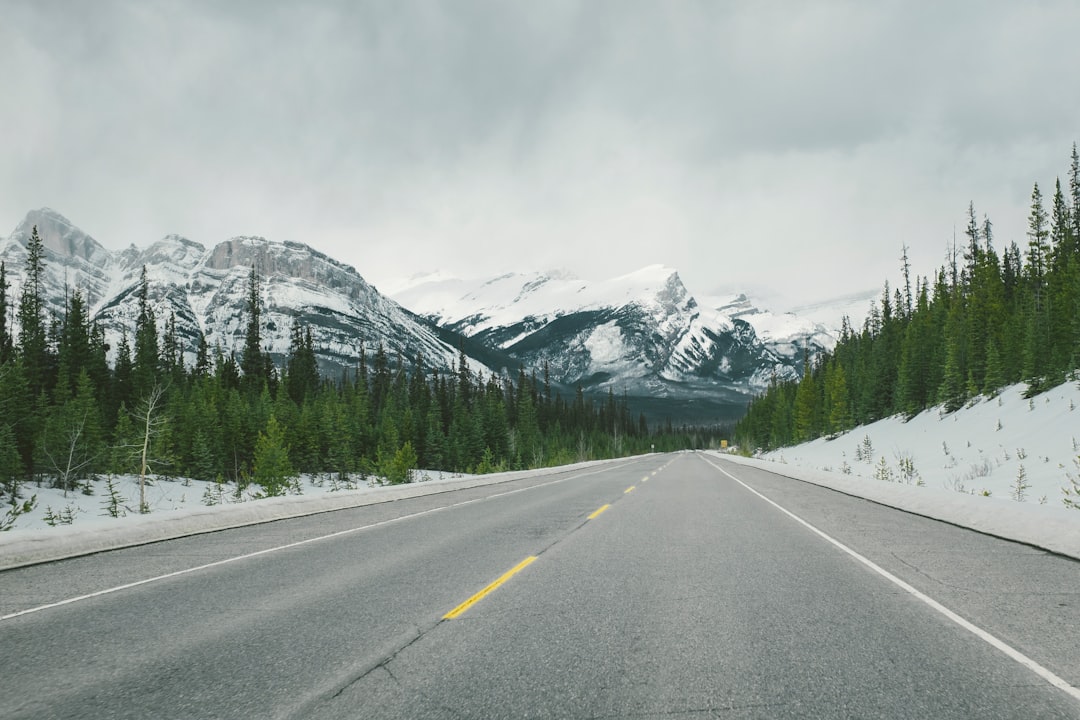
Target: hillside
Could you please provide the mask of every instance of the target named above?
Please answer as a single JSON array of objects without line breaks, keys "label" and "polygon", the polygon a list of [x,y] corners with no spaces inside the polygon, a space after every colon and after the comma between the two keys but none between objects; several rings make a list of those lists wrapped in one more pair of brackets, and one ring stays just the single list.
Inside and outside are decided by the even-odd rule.
[{"label": "hillside", "polygon": [[[1062,505],[1063,488],[1070,488],[1080,475],[1080,386],[1072,381],[1031,398],[1025,398],[1025,385],[1010,386],[994,397],[978,397],[951,414],[938,405],[910,419],[894,416],[830,437],[762,453],[762,458],[808,468],[844,473],[871,482],[917,483],[988,498],[988,502],[1013,501]],[[1021,468],[1024,488],[1018,500],[1017,491]]]}]

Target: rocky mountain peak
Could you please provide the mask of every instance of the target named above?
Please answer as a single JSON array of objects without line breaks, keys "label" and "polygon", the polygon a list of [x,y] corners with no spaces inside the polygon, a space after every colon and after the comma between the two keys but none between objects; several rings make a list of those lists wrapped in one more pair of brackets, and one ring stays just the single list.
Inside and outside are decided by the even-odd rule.
[{"label": "rocky mountain peak", "polygon": [[108,251],[90,236],[78,228],[68,219],[53,209],[47,207],[30,211],[10,236],[11,240],[25,247],[35,226],[47,254],[51,254],[58,260],[77,259],[101,267],[110,259]]}]

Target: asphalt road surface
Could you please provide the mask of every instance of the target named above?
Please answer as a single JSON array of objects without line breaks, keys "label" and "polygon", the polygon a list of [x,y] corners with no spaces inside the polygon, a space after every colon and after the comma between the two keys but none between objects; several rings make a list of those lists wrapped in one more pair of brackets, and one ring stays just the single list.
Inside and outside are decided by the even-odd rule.
[{"label": "asphalt road surface", "polygon": [[1080,563],[702,454],[652,455],[592,468],[179,539],[0,573],[0,718],[1080,718]]}]

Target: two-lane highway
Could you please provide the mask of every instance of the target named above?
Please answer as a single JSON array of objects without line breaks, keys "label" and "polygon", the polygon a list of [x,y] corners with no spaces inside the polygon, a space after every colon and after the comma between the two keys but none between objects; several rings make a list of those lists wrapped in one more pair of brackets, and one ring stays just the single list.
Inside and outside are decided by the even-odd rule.
[{"label": "two-lane highway", "polygon": [[[910,515],[700,454],[652,456],[586,470],[251,527],[0,573],[0,717],[310,718],[891,717],[943,718],[1079,717],[1080,563]],[[984,638],[932,606],[939,601],[988,635]]]}]

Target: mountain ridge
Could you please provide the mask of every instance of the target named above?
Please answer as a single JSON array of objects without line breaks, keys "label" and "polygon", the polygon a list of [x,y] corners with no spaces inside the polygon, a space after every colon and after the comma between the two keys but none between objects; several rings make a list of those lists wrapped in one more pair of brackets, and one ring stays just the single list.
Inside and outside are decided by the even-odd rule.
[{"label": "mountain ridge", "polygon": [[[0,246],[0,259],[5,260],[12,298],[19,293],[26,255],[25,245],[36,225],[45,250],[44,295],[47,312],[62,313],[68,294],[76,289],[83,293],[92,319],[101,323],[111,347],[116,348],[122,334],[133,335],[137,310],[134,299],[144,265],[147,269],[149,297],[161,330],[166,319],[174,317],[186,364],[192,364],[201,335],[211,347],[218,345],[226,353],[240,350],[244,338],[248,276],[252,267],[260,274],[263,321],[262,338],[271,357],[280,365],[287,355],[293,321],[313,327],[320,369],[329,376],[355,366],[361,347],[371,351],[380,343],[396,365],[398,356],[409,365],[420,355],[427,366],[449,371],[460,353],[453,338],[380,293],[353,268],[301,242],[268,240],[257,236],[237,236],[208,247],[180,235],[170,234],[142,249],[133,245],[113,253],[54,209],[32,210]],[[477,366],[487,368],[489,364],[475,360]]]},{"label": "mountain ridge", "polygon": [[809,318],[759,309],[742,293],[724,296],[695,296],[685,286],[677,270],[664,265],[653,265],[606,280],[584,280],[566,271],[509,273],[495,277],[465,280],[440,274],[416,277],[393,293],[394,298],[433,322],[507,352],[528,367],[548,367],[559,382],[600,390],[608,389],[654,398],[681,398],[723,406],[740,405],[775,379],[789,379],[800,376],[805,352],[811,355],[834,346],[838,329]]}]

